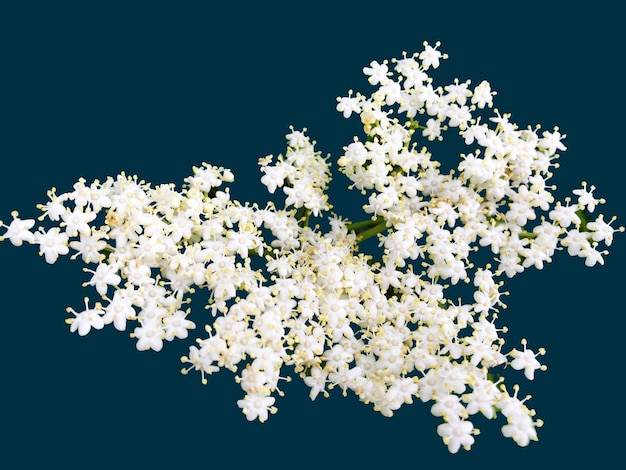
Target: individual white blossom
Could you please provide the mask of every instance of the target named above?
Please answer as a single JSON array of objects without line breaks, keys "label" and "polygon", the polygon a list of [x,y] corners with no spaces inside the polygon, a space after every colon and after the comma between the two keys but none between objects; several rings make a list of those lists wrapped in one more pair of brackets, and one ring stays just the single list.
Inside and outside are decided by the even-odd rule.
[{"label": "individual white blossom", "polygon": [[69,253],[68,240],[69,238],[67,233],[61,231],[60,227],[53,227],[46,231],[42,230],[35,232],[34,237],[34,242],[39,245],[40,249],[39,250],[40,255],[44,256],[47,263],[54,264],[60,255],[65,255]]},{"label": "individual white blossom", "polygon": [[587,228],[592,232],[591,239],[595,242],[604,242],[605,246],[610,246],[612,244],[615,232],[620,232],[624,231],[623,227],[615,229],[610,224],[616,219],[614,218],[608,222],[604,221],[604,217],[601,213],[594,221],[587,223]]},{"label": "individual white blossom", "polygon": [[535,371],[540,369],[545,371],[545,366],[542,366],[536,358],[539,355],[545,354],[545,350],[541,349],[536,353],[526,347],[526,340],[522,340],[522,344],[524,349],[521,351],[513,349],[510,354],[514,359],[511,363],[511,367],[517,370],[523,370],[525,375],[529,380],[533,380]]},{"label": "individual white blossom", "polygon": [[348,118],[354,113],[360,113],[361,109],[359,102],[359,97],[354,97],[350,95],[346,97],[341,97],[337,99],[338,103],[336,107],[336,110],[342,113],[344,118]]},{"label": "individual white blossom", "polygon": [[103,256],[101,252],[107,247],[107,241],[103,239],[104,234],[100,232],[95,232],[91,234],[80,234],[79,239],[70,241],[68,246],[76,252],[72,255],[72,259],[74,259],[80,255],[83,262],[87,264],[100,262]]},{"label": "individual white blossom", "polygon": [[241,408],[247,420],[252,421],[257,419],[261,422],[267,421],[269,413],[276,413],[276,408],[272,406],[276,398],[267,396],[261,393],[254,393],[256,394],[246,395],[245,398],[237,401],[237,405]]},{"label": "individual white blossom", "polygon": [[576,189],[572,191],[578,198],[578,205],[585,208],[592,214],[595,210],[596,206],[605,202],[604,198],[595,198],[593,195],[593,191],[597,188],[592,185],[589,189],[586,182],[582,182],[582,188]]},{"label": "individual white blossom", "polygon": [[104,311],[102,310],[102,306],[97,302],[93,309],[89,307],[89,297],[84,298],[85,309],[79,313],[69,306],[66,312],[74,314],[74,318],[71,318],[66,321],[70,326],[70,332],[78,332],[79,336],[84,336],[88,334],[92,328],[97,330],[102,329],[105,325],[103,318]]},{"label": "individual white blossom", "polygon": [[387,62],[379,63],[376,61],[372,61],[369,67],[363,67],[363,73],[368,77],[368,81],[371,85],[386,84],[388,80],[388,69]]},{"label": "individual white blossom", "polygon": [[91,279],[82,286],[90,285],[94,286],[97,292],[102,296],[104,296],[110,286],[116,286],[121,282],[121,278],[118,273],[118,268],[117,266],[105,263],[99,263],[95,271],[87,269],[84,271],[92,273]]},{"label": "individual white blossom", "polygon": [[112,323],[118,331],[123,331],[126,329],[127,321],[136,319],[136,311],[131,300],[129,292],[125,289],[118,289],[114,291],[112,299],[106,299],[109,301],[104,310],[103,321],[105,325]]},{"label": "individual white blossom", "polygon": [[12,214],[13,219],[8,226],[4,224],[0,220],[0,227],[6,228],[5,234],[0,239],[0,241],[4,239],[9,239],[14,246],[21,246],[24,241],[31,244],[35,242],[35,237],[31,230],[35,224],[35,219],[20,219],[17,211],[13,211]]},{"label": "individual white blossom", "polygon": [[470,421],[464,420],[458,417],[456,417],[438,426],[437,431],[442,438],[451,453],[457,453],[460,448],[462,447],[469,451],[474,441],[473,433],[474,429],[473,425]]},{"label": "individual white blossom", "polygon": [[151,349],[158,352],[163,348],[163,341],[165,334],[161,322],[157,320],[158,321],[149,321],[141,324],[143,326],[136,327],[130,336],[137,339],[136,347],[138,351],[143,351]]}]

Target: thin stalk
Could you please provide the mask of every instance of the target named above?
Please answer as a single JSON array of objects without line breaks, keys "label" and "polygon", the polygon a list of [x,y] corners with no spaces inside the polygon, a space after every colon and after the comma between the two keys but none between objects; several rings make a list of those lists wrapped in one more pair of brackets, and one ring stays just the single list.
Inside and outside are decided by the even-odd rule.
[{"label": "thin stalk", "polygon": [[366,229],[362,231],[355,232],[357,236],[357,243],[362,242],[386,230],[387,228],[386,221],[383,219],[382,221],[370,228]]},{"label": "thin stalk", "polygon": [[296,215],[296,220],[298,221],[298,225],[301,227],[307,227],[309,224],[309,220],[311,212],[310,210],[304,207],[302,207],[298,212]]},{"label": "thin stalk", "polygon": [[361,221],[348,224],[346,228],[350,231],[354,231],[358,235],[362,231],[366,229],[370,228],[381,223],[384,219],[382,217],[378,217],[375,219],[369,219]]}]

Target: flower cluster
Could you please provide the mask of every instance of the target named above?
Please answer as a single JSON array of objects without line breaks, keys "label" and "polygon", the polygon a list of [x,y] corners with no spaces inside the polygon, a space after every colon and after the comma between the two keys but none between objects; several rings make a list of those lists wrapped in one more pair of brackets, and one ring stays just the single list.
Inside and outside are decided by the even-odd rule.
[{"label": "flower cluster", "polygon": [[[124,174],[89,183],[81,178],[68,193],[48,192],[48,201],[40,205],[42,226],[13,212],[3,237],[15,245],[34,244],[49,264],[64,254],[83,261],[89,278],[82,286],[93,286],[99,297],[91,307],[87,296],[80,311],[68,307],[70,331],[83,335],[110,324],[120,331],[130,329],[138,350],[160,351],[166,342],[187,338],[200,322],[202,333],[183,360],[182,372],[199,371],[202,380],[224,368],[231,370],[244,395],[237,402],[248,420],[265,421],[275,408],[280,382],[298,375],[309,388],[311,400],[337,389],[354,395],[387,417],[412,401],[431,402],[431,413],[443,420],[436,430],[451,453],[470,448],[478,431],[471,420],[474,415],[506,418],[502,433],[523,447],[536,438],[541,421],[518,395],[519,385],[507,389],[502,371],[507,365],[532,380],[536,371],[547,368],[538,361],[544,348],[505,349],[505,327],[495,326],[503,303],[505,280],[531,267],[541,269],[561,249],[584,259],[588,267],[601,262],[617,230],[594,210],[603,202],[585,182],[565,201],[556,203],[547,182],[559,151],[565,150],[559,130],[521,129],[493,107],[494,93],[486,80],[473,87],[469,80],[436,87],[428,73],[447,56],[426,43],[422,52],[389,61],[373,62],[363,70],[374,90],[369,96],[352,92],[338,99],[337,110],[347,118],[356,114],[363,124],[364,140],[355,137],[338,160],[339,169],[350,181],[350,187],[364,194],[364,220],[352,221],[330,212],[327,191],[331,176],[330,165],[304,131],[290,130],[285,154],[260,158],[261,180],[271,194],[283,191],[285,203],[249,204],[232,199],[227,184],[235,179],[230,170],[206,164],[195,168],[179,191],[174,184],[153,185]],[[426,147],[449,131],[459,134],[468,148],[447,172]],[[192,314],[188,304],[200,288],[209,292],[205,315]],[[361,241],[378,236],[381,258],[361,251]],[[469,288],[469,298],[452,301],[451,288],[460,283]],[[327,220],[326,226],[310,224],[312,217]]]}]

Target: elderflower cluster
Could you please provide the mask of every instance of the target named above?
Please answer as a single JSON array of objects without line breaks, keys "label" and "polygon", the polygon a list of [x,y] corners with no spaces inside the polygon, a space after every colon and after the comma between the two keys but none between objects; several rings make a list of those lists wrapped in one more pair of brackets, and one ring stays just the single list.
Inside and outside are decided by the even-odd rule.
[{"label": "elderflower cluster", "polygon": [[[559,151],[565,150],[559,130],[521,129],[492,107],[495,93],[485,80],[474,87],[469,80],[436,87],[428,73],[447,56],[426,43],[422,52],[389,61],[373,62],[363,70],[374,90],[369,96],[352,92],[338,99],[337,110],[347,118],[356,114],[363,124],[365,139],[353,138],[338,161],[339,169],[364,196],[364,220],[354,222],[330,212],[327,193],[331,175],[330,165],[304,131],[290,130],[285,154],[258,159],[263,182],[271,195],[283,191],[284,201],[259,205],[232,200],[227,184],[235,179],[230,170],[206,164],[195,168],[179,191],[174,184],[153,185],[124,174],[89,183],[81,178],[68,193],[50,190],[38,221],[21,218],[15,211],[3,237],[15,245],[34,244],[49,264],[68,254],[86,264],[87,282],[99,296],[93,303],[87,296],[81,309],[68,308],[70,330],[82,336],[110,324],[119,331],[129,330],[138,350],[160,351],[166,342],[186,338],[196,329],[201,332],[183,360],[182,372],[199,371],[202,380],[226,367],[243,390],[237,404],[249,420],[265,421],[275,408],[280,382],[298,375],[309,388],[311,400],[339,388],[343,395],[351,393],[386,417],[415,400],[431,404],[431,413],[443,420],[436,430],[451,453],[470,448],[478,431],[471,420],[479,414],[491,420],[503,414],[502,434],[523,447],[536,438],[541,421],[518,395],[519,386],[505,387],[504,367],[522,371],[527,380],[546,367],[538,361],[545,349],[505,348],[505,328],[495,325],[503,303],[504,281],[531,267],[542,269],[558,249],[584,259],[588,267],[601,262],[617,230],[594,210],[603,202],[585,182],[564,202],[555,201],[548,182]],[[442,139],[446,130],[459,134],[468,148],[447,172],[425,146]],[[190,312],[194,292],[207,290],[206,315]],[[361,241],[378,236],[381,258],[362,252]],[[457,284],[469,287],[469,295],[452,302],[451,289]],[[312,217],[327,223],[311,225]]]}]

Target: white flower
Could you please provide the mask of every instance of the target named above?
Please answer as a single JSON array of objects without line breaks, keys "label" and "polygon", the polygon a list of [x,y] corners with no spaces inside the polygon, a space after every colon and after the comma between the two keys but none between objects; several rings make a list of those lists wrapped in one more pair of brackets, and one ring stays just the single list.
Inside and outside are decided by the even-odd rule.
[{"label": "white flower", "polygon": [[50,200],[47,204],[40,204],[36,207],[43,211],[42,217],[47,217],[52,221],[57,221],[60,219],[61,215],[65,213],[67,209],[64,204],[69,198],[69,194],[65,193],[58,196],[56,194],[56,188],[53,188],[47,193]]},{"label": "white flower", "polygon": [[166,340],[171,341],[175,338],[183,339],[188,337],[189,330],[195,328],[195,324],[186,318],[188,312],[179,310],[165,317],[163,321],[164,331],[165,332],[164,337]]},{"label": "white flower", "polygon": [[508,418],[508,424],[501,427],[502,433],[505,437],[512,438],[519,446],[524,447],[528,445],[531,440],[537,441],[536,424],[528,414],[517,414]]},{"label": "white flower", "polygon": [[46,231],[39,231],[34,234],[35,243],[39,244],[39,253],[44,256],[47,263],[51,264],[55,263],[59,256],[67,254],[69,252],[68,241],[68,236],[65,232],[61,232],[58,227],[53,227]]},{"label": "white flower", "polygon": [[63,222],[61,225],[66,227],[66,232],[68,236],[73,237],[80,233],[82,235],[89,235],[91,232],[91,228],[89,224],[91,222],[96,218],[97,214],[92,211],[83,211],[83,207],[77,206],[72,210],[68,209],[60,215]]},{"label": "white flower", "polygon": [[5,227],[7,230],[5,234],[0,237],[0,241],[4,239],[9,239],[14,246],[21,246],[24,241],[31,244],[35,242],[35,235],[30,231],[35,223],[34,219],[20,219],[17,211],[12,212],[13,219],[11,223],[7,226],[0,221],[0,227]]},{"label": "white flower", "polygon": [[90,185],[86,185],[86,180],[83,178],[79,178],[79,180],[73,185],[74,191],[68,194],[69,199],[73,200],[76,205],[80,207],[90,205],[93,212],[97,213],[103,208],[111,207],[111,201],[108,196],[110,179],[102,185],[97,179]]},{"label": "white flower", "polygon": [[106,241],[102,239],[103,235],[104,234],[95,232],[89,235],[80,234],[79,240],[73,240],[69,242],[69,247],[77,251],[72,257],[73,260],[80,254],[82,259],[85,263],[92,263],[99,262],[104,255],[100,252],[105,249],[107,245]]},{"label": "white flower", "polygon": [[428,74],[423,70],[421,68],[417,60],[416,61],[414,56],[407,58],[406,55],[403,59],[397,60],[397,64],[395,70],[401,74],[404,75],[405,79],[403,83],[405,89],[415,88],[419,88],[423,83],[429,79]]},{"label": "white flower", "polygon": [[591,213],[593,213],[597,205],[606,202],[601,198],[596,198],[593,196],[593,192],[596,188],[592,185],[588,190],[586,182],[582,182],[582,188],[572,190],[573,194],[578,195],[578,204],[583,207],[584,207]]},{"label": "white flower", "polygon": [[561,240],[561,244],[566,247],[569,255],[574,256],[578,255],[586,250],[590,245],[588,238],[588,234],[584,232],[581,232],[577,229],[571,229],[567,231],[567,234],[563,240]]},{"label": "white flower", "polygon": [[400,105],[398,108],[398,113],[406,113],[406,116],[410,118],[414,118],[417,114],[423,107],[425,103],[423,97],[423,92],[419,89],[409,89],[401,92],[399,103],[400,101]]},{"label": "white flower", "polygon": [[564,206],[558,201],[555,208],[549,212],[549,218],[557,222],[560,226],[564,228],[568,228],[572,224],[579,225],[581,221],[579,217],[576,213],[578,210],[578,206]]},{"label": "white flower", "polygon": [[426,128],[422,130],[422,135],[432,141],[440,137],[442,131],[441,122],[436,119],[430,118],[426,123]]},{"label": "white flower", "polygon": [[328,372],[318,367],[312,367],[308,375],[304,376],[303,380],[306,385],[310,387],[309,397],[313,401],[318,396],[320,392],[325,392],[326,385],[328,376]]},{"label": "white flower", "polygon": [[472,119],[472,115],[469,108],[466,106],[459,106],[455,104],[451,104],[445,112],[445,115],[448,119],[448,125],[451,127],[457,127],[461,129],[465,129],[467,127],[467,123]]},{"label": "white flower", "polygon": [[534,374],[536,370],[544,370],[547,368],[540,364],[536,357],[545,354],[545,350],[541,349],[540,348],[539,353],[535,353],[531,350],[526,348],[527,341],[525,339],[521,341],[524,348],[522,352],[514,348],[511,352],[510,355],[515,358],[510,364],[516,370],[523,370],[526,377],[530,380],[534,380]]},{"label": "white flower", "polygon": [[479,85],[474,88],[471,99],[471,103],[476,105],[479,109],[483,109],[486,106],[491,107],[493,100],[493,96],[496,92],[492,92],[490,84],[484,79]]},{"label": "white flower", "polygon": [[[310,388],[309,397],[350,392],[386,417],[407,403],[433,401],[429,410],[444,420],[436,429],[451,453],[472,446],[477,431],[467,417],[480,413],[492,420],[498,409],[507,420],[501,432],[522,446],[537,438],[535,428],[541,424],[524,402],[506,392],[503,377],[494,382],[495,367],[509,365],[533,381],[535,372],[547,368],[536,359],[546,350],[515,349],[503,354],[505,326],[498,326],[505,296],[504,281],[533,266],[541,270],[563,246],[569,255],[584,258],[585,265],[603,264],[606,253],[598,244],[612,245],[616,230],[600,215],[590,221],[588,215],[605,201],[593,196],[594,186],[573,190],[578,201],[555,202],[550,178],[564,137],[558,129],[538,135],[539,125],[523,129],[492,106],[495,93],[485,80],[471,90],[469,80],[439,85],[426,73],[447,56],[425,42],[421,53],[372,63],[362,70],[375,90],[368,96],[351,91],[337,101],[336,110],[346,117],[356,114],[365,134],[345,145],[337,167],[349,180],[349,188],[362,192],[361,211],[372,217],[360,221],[329,214],[330,164],[303,130],[289,129],[286,153],[258,159],[262,181],[271,195],[282,189],[284,209],[271,200],[265,206],[234,200],[225,184],[235,179],[230,170],[205,163],[194,169],[179,191],[174,183],[154,185],[123,173],[91,184],[81,177],[67,194],[49,190],[47,204],[40,205],[42,226],[33,233],[34,219],[20,219],[15,211],[3,237],[16,245],[35,243],[49,264],[73,248],[71,259],[95,264],[88,282],[108,303],[78,312],[68,307],[70,331],[83,335],[112,323],[120,332],[131,324],[137,350],[161,351],[166,341],[189,338],[195,325],[186,306],[194,293],[205,289],[207,337],[195,339],[181,373],[197,370],[202,380],[225,367],[232,372],[246,397],[236,401],[248,420],[265,421],[275,411],[275,397],[286,366]],[[457,133],[457,142],[470,147],[455,164],[443,166],[425,145]],[[461,280],[469,286],[455,297]],[[373,250],[364,241],[375,236]]]},{"label": "white flower", "polygon": [[594,221],[587,223],[587,228],[592,231],[591,238],[596,242],[604,241],[607,246],[611,245],[613,241],[613,233],[618,232],[624,231],[624,228],[622,227],[615,229],[609,224],[616,219],[614,218],[608,223],[604,221],[603,215],[599,215]]},{"label": "white flower", "polygon": [[136,347],[138,351],[143,351],[151,349],[158,352],[162,349],[163,345],[164,332],[160,322],[147,322],[146,324],[135,328],[131,336],[137,339]]},{"label": "white flower", "polygon": [[290,133],[286,135],[288,142],[289,147],[295,149],[302,148],[310,146],[310,142],[308,138],[305,133],[306,129],[302,130],[303,131],[296,130],[292,127],[290,127],[291,131]]},{"label": "white flower", "polygon": [[363,67],[363,73],[368,76],[368,82],[372,85],[385,84],[388,80],[387,75],[388,71],[388,67],[386,61],[381,64],[376,61],[372,61],[369,67]]},{"label": "white flower", "polygon": [[567,136],[561,134],[558,130],[558,127],[554,127],[554,132],[544,131],[542,135],[543,136],[538,142],[538,147],[545,150],[549,155],[553,154],[558,150],[565,151],[566,149],[565,145],[562,144],[561,140]]},{"label": "white flower", "polygon": [[354,113],[358,113],[361,111],[360,100],[358,97],[347,96],[349,97],[342,97],[337,99],[338,103],[336,106],[336,110],[342,113],[344,118],[348,118]]},{"label": "white flower", "polygon": [[451,453],[457,453],[462,446],[465,450],[469,450],[474,442],[474,438],[472,434],[474,430],[473,424],[469,421],[465,420],[455,416],[448,421],[437,426],[437,432],[442,438]]},{"label": "white flower", "polygon": [[119,270],[118,266],[105,263],[101,263],[97,266],[95,271],[86,269],[84,271],[92,273],[91,279],[82,285],[84,286],[88,285],[95,286],[96,290],[101,296],[105,295],[109,286],[116,286],[121,282],[121,278],[118,273]]},{"label": "white flower", "polygon": [[465,408],[462,404],[459,396],[448,393],[440,394],[435,398],[436,402],[431,408],[431,412],[434,416],[443,417],[447,421],[453,420],[456,418],[463,417],[466,413]]},{"label": "white flower", "polygon": [[261,182],[267,187],[269,192],[272,194],[276,191],[277,187],[282,187],[287,176],[289,172],[290,165],[284,162],[280,162],[273,166],[266,165],[262,166],[262,171],[264,174],[261,178]]},{"label": "white flower", "polygon": [[608,253],[605,251],[600,251],[596,249],[596,245],[589,245],[582,249],[578,256],[585,257],[585,266],[592,267],[598,263],[602,265],[604,264],[604,260],[602,255]]},{"label": "white flower", "polygon": [[385,84],[381,85],[378,91],[384,98],[385,104],[390,106],[396,103],[400,102],[402,94],[402,89],[399,83],[392,81],[387,81]]},{"label": "white flower", "polygon": [[424,44],[424,50],[419,54],[419,58],[421,62],[424,69],[435,68],[439,67],[441,58],[447,58],[447,55],[441,53],[440,51],[436,49],[440,44],[438,41],[434,47],[430,46],[426,41]]},{"label": "white flower", "polygon": [[239,406],[249,422],[257,419],[261,422],[267,421],[269,413],[275,413],[276,409],[273,405],[275,401],[275,397],[267,396],[259,393],[247,394],[243,399],[237,401],[238,408]]},{"label": "white flower", "polygon": [[127,321],[136,318],[136,312],[130,299],[128,291],[124,289],[117,289],[114,293],[113,297],[105,308],[105,312],[103,316],[104,325],[113,323],[114,327],[119,331],[123,331],[126,329]]},{"label": "white flower", "polygon": [[[158,232],[153,235],[143,234],[139,236],[135,245],[133,248],[135,256],[140,259],[142,264],[151,267],[156,267],[159,261],[167,250],[167,239]],[[160,227],[153,227],[154,231],[159,230]]]},{"label": "white flower", "polygon": [[84,300],[85,306],[85,310],[81,312],[77,312],[69,306],[66,312],[75,314],[75,318],[66,319],[66,323],[70,324],[70,331],[74,332],[78,331],[79,336],[85,336],[92,328],[100,330],[104,327],[103,316],[104,312],[102,309],[101,304],[97,303],[95,304],[94,308],[89,308],[89,298],[85,297]]},{"label": "white flower", "polygon": [[361,368],[357,366],[351,368],[346,364],[336,371],[329,373],[328,378],[329,382],[340,387],[343,391],[344,396],[346,396],[346,391],[357,387],[358,379],[364,376]]},{"label": "white flower", "polygon": [[[187,368],[182,369],[180,373],[187,374],[191,368],[201,372],[201,380],[203,384],[208,383],[205,374],[210,375],[221,370],[215,363],[219,358],[219,353],[225,346],[225,342],[218,336],[214,336],[201,342],[201,349],[194,346],[189,346],[189,356],[180,357],[182,362],[192,364]],[[213,344],[209,344],[210,340]]]},{"label": "white flower", "polygon": [[453,84],[448,85],[443,88],[447,93],[447,98],[452,102],[458,103],[459,106],[464,106],[470,96],[472,96],[472,92],[468,88],[470,81],[468,80],[463,83],[459,83],[459,79],[455,79]]},{"label": "white flower", "polygon": [[230,170],[205,163],[203,163],[202,167],[193,167],[193,176],[188,177],[186,181],[191,187],[207,193],[213,189],[221,186],[223,181],[230,182],[234,181],[234,176]]},{"label": "white flower", "polygon": [[467,403],[466,408],[467,413],[471,415],[481,412],[486,418],[491,419],[495,417],[494,406],[501,394],[496,385],[496,384],[488,380],[481,380],[474,385],[472,392],[463,396],[463,400]]}]

